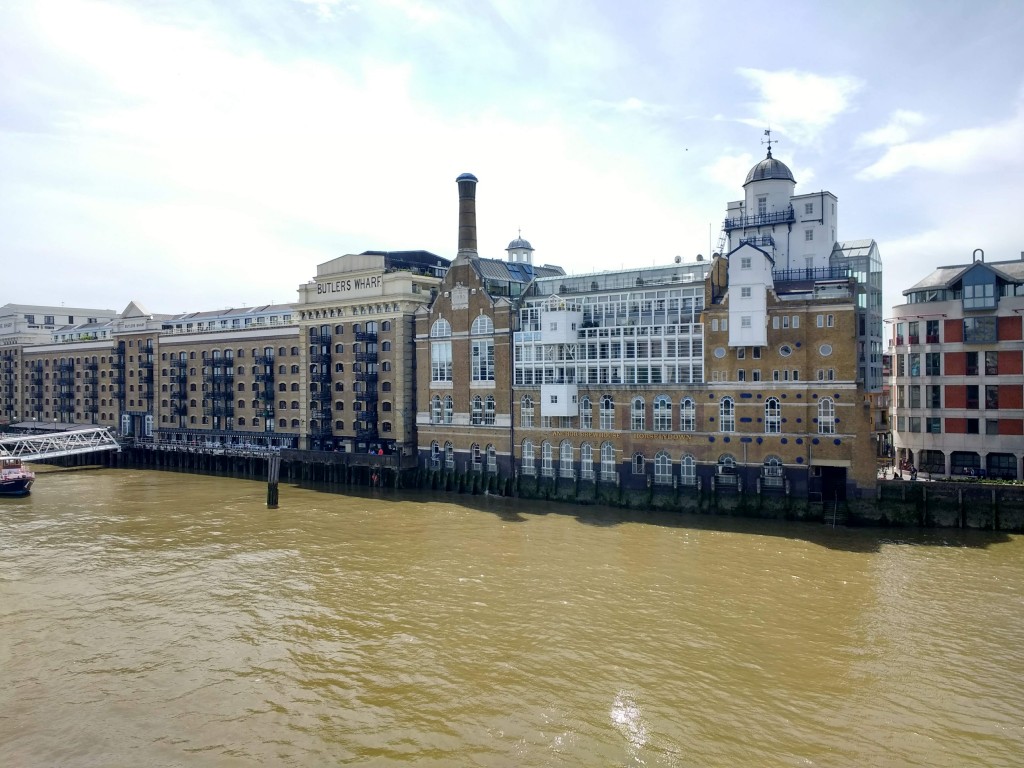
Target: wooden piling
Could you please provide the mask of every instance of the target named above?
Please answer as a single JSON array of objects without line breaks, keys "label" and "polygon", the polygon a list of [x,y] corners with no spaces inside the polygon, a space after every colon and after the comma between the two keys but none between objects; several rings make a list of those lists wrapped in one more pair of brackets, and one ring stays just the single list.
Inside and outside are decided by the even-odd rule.
[{"label": "wooden piling", "polygon": [[267,509],[274,509],[278,508],[279,492],[278,486],[281,460],[280,455],[273,454],[269,457],[268,464],[268,476]]}]

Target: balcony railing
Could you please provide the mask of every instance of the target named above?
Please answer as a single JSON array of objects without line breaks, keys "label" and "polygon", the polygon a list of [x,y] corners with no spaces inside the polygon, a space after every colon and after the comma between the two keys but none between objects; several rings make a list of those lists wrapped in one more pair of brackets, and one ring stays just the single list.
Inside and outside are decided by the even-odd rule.
[{"label": "balcony railing", "polygon": [[723,228],[728,231],[740,228],[779,224],[791,222],[795,221],[795,216],[793,208],[789,207],[785,211],[751,215],[724,219]]},{"label": "balcony railing", "polygon": [[376,343],[377,339],[377,332],[366,331],[356,332],[355,337],[356,341],[365,342]]}]

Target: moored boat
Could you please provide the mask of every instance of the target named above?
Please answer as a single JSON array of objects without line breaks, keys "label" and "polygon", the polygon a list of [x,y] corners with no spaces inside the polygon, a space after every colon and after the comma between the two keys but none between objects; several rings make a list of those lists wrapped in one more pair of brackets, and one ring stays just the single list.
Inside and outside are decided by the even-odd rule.
[{"label": "moored boat", "polygon": [[0,496],[27,496],[35,479],[35,474],[24,467],[20,458],[2,457],[0,461]]}]

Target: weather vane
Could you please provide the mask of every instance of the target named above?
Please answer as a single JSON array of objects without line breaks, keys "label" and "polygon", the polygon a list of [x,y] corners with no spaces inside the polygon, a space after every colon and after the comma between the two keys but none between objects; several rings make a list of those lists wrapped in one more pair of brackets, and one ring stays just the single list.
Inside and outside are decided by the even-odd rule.
[{"label": "weather vane", "polygon": [[771,129],[769,128],[764,130],[764,134],[768,139],[762,139],[762,144],[768,144],[768,150],[767,154],[770,159],[772,157],[771,150],[771,146],[773,143],[777,144],[780,140],[771,140]]}]

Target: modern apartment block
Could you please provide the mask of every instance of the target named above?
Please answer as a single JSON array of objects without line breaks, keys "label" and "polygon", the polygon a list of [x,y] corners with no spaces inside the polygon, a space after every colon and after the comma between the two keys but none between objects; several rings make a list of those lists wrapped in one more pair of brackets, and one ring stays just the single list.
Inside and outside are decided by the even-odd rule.
[{"label": "modern apartment block", "polygon": [[924,472],[943,475],[985,474],[997,478],[1022,479],[1024,471],[1024,334],[1021,323],[1024,312],[1024,252],[1020,260],[986,262],[980,249],[972,262],[940,267],[903,293],[907,302],[894,307],[891,332],[893,443],[897,461],[908,461]]}]

